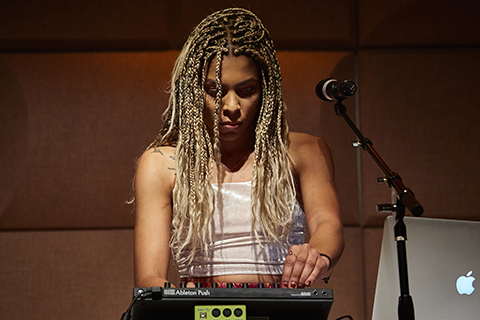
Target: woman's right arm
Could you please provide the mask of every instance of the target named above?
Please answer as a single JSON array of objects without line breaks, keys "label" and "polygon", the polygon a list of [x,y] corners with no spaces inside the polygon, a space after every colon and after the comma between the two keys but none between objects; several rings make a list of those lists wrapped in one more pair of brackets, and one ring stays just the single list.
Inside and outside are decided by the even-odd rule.
[{"label": "woman's right arm", "polygon": [[138,163],[135,178],[135,211],[136,215],[135,222],[135,287],[144,287],[163,286],[167,279],[170,251],[169,243],[170,239],[171,211],[172,192],[175,178],[175,162],[174,157],[175,149],[171,147],[160,147],[147,150],[141,157]]}]

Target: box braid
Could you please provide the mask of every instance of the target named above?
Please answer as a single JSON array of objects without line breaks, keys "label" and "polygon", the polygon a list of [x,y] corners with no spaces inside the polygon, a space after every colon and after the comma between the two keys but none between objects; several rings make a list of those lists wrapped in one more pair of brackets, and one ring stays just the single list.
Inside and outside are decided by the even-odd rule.
[{"label": "box braid", "polygon": [[[217,163],[217,172],[221,175],[220,165],[221,161],[218,124],[222,91],[221,84],[221,64],[223,55],[246,55],[255,60],[260,69],[262,88],[262,96],[257,125],[255,131],[255,156],[252,175],[252,212],[258,212],[257,216],[253,215],[255,225],[259,226],[261,232],[269,241],[285,242],[292,219],[291,215],[295,199],[295,191],[288,153],[288,127],[284,116],[285,108],[282,95],[280,70],[273,44],[268,32],[258,18],[248,10],[233,8],[213,13],[202,21],[193,31],[187,40],[175,64],[172,76],[170,102],[164,114],[164,124],[157,138],[149,147],[168,145],[176,147],[176,176],[173,200],[174,205],[173,212],[171,245],[176,261],[186,259],[187,263],[193,259],[196,249],[208,253],[208,245],[211,241],[211,221],[213,214],[213,190],[211,183],[213,163]],[[213,137],[210,137],[203,120],[204,98],[204,88],[206,69],[210,61],[216,62],[216,82],[217,92],[215,103]],[[260,235],[256,232],[257,240]]]}]

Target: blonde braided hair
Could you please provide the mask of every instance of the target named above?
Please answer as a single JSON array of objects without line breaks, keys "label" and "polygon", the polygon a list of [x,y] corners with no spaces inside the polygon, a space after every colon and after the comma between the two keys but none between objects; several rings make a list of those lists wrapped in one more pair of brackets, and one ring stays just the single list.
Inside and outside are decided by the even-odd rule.
[{"label": "blonde braided hair", "polygon": [[[255,133],[255,157],[253,166],[251,199],[254,224],[259,226],[262,234],[271,241],[280,243],[286,239],[292,219],[291,215],[295,199],[295,191],[288,153],[288,127],[284,116],[285,108],[282,95],[280,70],[273,44],[268,32],[258,18],[247,9],[232,8],[213,13],[202,21],[193,31],[187,40],[175,64],[172,76],[169,104],[164,114],[165,121],[156,140],[148,148],[167,145],[176,146],[176,177],[173,198],[174,207],[172,223],[171,247],[177,262],[183,255],[189,263],[197,250],[208,252],[208,244],[212,241],[211,226],[214,202],[211,182],[214,162],[219,169],[221,161],[218,124],[222,90],[221,85],[221,62],[224,55],[245,55],[255,60],[260,69],[262,89],[262,98]],[[209,62],[216,61],[216,84],[217,92],[215,103],[213,137],[210,137],[203,120],[205,71]],[[255,230],[257,239],[261,236]]]}]

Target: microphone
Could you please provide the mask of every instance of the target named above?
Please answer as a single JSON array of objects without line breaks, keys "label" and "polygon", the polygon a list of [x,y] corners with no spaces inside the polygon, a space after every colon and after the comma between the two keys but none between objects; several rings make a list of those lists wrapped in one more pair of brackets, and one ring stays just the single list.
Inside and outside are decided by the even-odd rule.
[{"label": "microphone", "polygon": [[341,101],[345,99],[350,96],[354,95],[357,89],[356,84],[352,81],[348,80],[344,80],[340,82],[332,78],[328,78],[330,79],[325,79],[318,83],[315,89],[316,95],[321,99],[328,102],[335,100]]}]

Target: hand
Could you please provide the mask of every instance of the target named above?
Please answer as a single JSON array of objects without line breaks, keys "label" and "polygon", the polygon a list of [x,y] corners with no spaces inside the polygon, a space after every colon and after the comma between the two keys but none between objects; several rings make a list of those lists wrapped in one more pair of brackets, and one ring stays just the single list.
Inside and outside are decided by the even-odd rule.
[{"label": "hand", "polygon": [[284,288],[300,288],[312,285],[319,275],[327,276],[330,265],[329,260],[325,257],[321,256],[317,250],[313,248],[307,243],[300,246],[294,244],[290,249],[285,261],[283,274],[282,277],[282,283]]}]

